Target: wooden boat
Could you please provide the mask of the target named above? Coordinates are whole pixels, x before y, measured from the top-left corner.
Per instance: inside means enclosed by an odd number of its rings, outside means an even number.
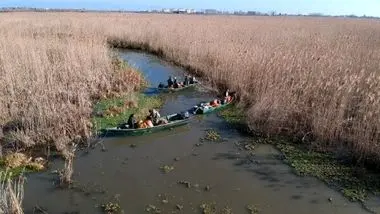
[[[168,86],[162,87],[164,88],[160,88],[158,87],[157,89],[162,92],[175,92],[190,88],[194,87],[200,83],[197,82],[192,84],[191,84],[178,88],[168,88]]]
[[[177,119],[178,114],[171,114],[173,115],[169,115],[162,117],[161,118],[161,119],[165,119],[169,122],[166,124],[159,125],[152,127],[148,128],[132,129],[127,129],[129,128],[124,129],[117,127],[106,128],[101,130],[102,136],[131,136],[142,135],[166,130],[180,126],[185,125],[188,123],[190,118],[181,119]]]
[[[200,105],[193,108],[193,114],[207,114],[224,108],[232,103],[234,99],[232,98],[230,102],[214,107],[207,105],[207,107],[204,106],[204,103],[201,103]]]

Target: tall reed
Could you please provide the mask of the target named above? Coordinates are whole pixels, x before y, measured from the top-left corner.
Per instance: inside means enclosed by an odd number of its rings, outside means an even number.
[[[3,132],[2,144],[8,148],[10,144],[17,148],[51,144],[59,150],[64,150],[67,144],[80,138],[87,138],[91,135],[92,125],[90,121],[92,110],[92,103],[96,99],[121,92],[132,92],[138,89],[142,80],[141,75],[131,68],[122,68],[114,63],[114,55],[108,47],[104,34],[91,27],[94,23],[88,23],[90,27],[75,24],[80,17],[66,19],[66,15],[62,17],[52,14],[1,14],[0,33],[0,122]]]

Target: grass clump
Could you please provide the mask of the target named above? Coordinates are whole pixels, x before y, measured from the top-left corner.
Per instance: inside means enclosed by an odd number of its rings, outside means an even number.
[[[380,174],[368,170],[361,166],[354,166],[351,164],[347,164],[338,160],[335,153],[329,152],[317,152],[306,149],[300,145],[281,142],[276,145],[283,153],[287,162],[293,167],[298,175],[305,176],[314,176],[331,186],[339,190],[348,198],[352,201],[357,201],[364,202],[369,194],[376,194],[380,192]]]
[[[144,119],[149,113],[149,109],[158,108],[162,105],[162,101],[160,97],[156,96],[148,96],[141,94],[139,95],[127,95],[115,98],[109,99],[105,99],[100,101],[96,104],[94,109],[95,115],[93,118],[93,122],[98,129],[102,129],[108,127],[112,127],[116,126],[122,122],[126,121],[130,115],[134,112],[136,119]]]
[[[9,176],[13,178],[29,172],[36,172],[41,171],[45,169],[45,165],[44,167],[45,162],[44,161],[32,160],[32,158],[28,157],[24,154],[20,153],[12,153],[7,155],[0,159],[0,172],[4,172],[7,171]]]

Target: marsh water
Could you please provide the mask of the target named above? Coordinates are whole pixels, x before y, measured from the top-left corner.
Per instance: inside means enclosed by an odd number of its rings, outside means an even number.
[[[74,167],[75,188],[69,189],[58,189],[54,183],[57,175],[49,172],[62,167],[62,161],[57,160],[52,162],[48,172],[28,175],[24,203],[25,213],[32,213],[36,205],[50,213],[101,213],[100,205],[107,202],[118,202],[125,213],[137,214],[148,213],[145,208],[151,204],[160,209],[162,213],[201,213],[200,204],[214,202],[219,209],[229,208],[236,214],[250,213],[246,206],[254,207],[261,213],[319,213],[336,213],[349,214],[366,213],[359,204],[349,202],[339,193],[331,189],[316,179],[308,177],[299,177],[293,174],[291,169],[278,158],[280,152],[268,145],[258,145],[252,153],[240,149],[235,144],[252,140],[232,129],[214,113],[206,116],[197,117],[185,126],[147,136],[102,139],[105,151],[100,146],[87,152],[78,152]],[[166,63],[155,56],[138,52],[124,51],[119,54],[133,66],[140,69],[154,86],[167,79],[169,75],[182,77],[184,73],[182,69]],[[187,110],[201,101],[209,100],[216,95],[201,88],[197,88],[181,92],[162,95],[165,103],[160,111],[162,115]],[[222,136],[224,142],[205,142],[201,145],[199,140],[211,128]],[[165,173],[159,168],[166,165],[175,167],[172,171]],[[177,182],[181,181],[190,182],[189,186]]]

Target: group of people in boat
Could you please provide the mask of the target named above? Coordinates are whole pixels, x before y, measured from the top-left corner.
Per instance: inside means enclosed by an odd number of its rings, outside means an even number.
[[[215,99],[210,102],[206,103],[201,103],[200,106],[194,106],[194,112],[195,112],[200,108],[204,109],[205,110],[210,109],[208,108],[214,107],[212,108],[219,107],[221,105],[223,105],[231,102],[232,100],[233,99],[231,94],[230,93],[229,89],[227,89],[224,94],[223,98],[219,99]]]
[[[127,122],[122,124],[117,127],[123,129],[137,129],[150,128],[161,125],[169,123],[167,119],[161,117],[160,113],[155,109],[149,109],[149,115],[144,119],[146,120],[141,120],[137,121],[134,114],[130,115]],[[194,106],[194,113],[198,111],[199,108],[204,110],[213,107],[217,107],[231,102],[233,98],[232,99],[233,95],[228,88],[222,97],[211,101],[207,103],[201,103],[200,106]],[[177,88],[196,83],[195,77],[185,76],[184,82],[178,82],[176,77],[172,78],[170,75],[168,81],[168,88]],[[175,115],[170,118],[170,121],[184,119],[189,117],[189,112],[184,113]],[[159,88],[164,88],[165,86],[160,82]]]
[[[155,109],[150,109],[149,111],[149,115],[144,119],[146,120],[139,120],[138,122],[134,114],[131,114],[129,117],[127,122],[120,125],[119,128],[124,129],[126,128],[131,129],[147,128],[168,123],[168,122],[166,119],[162,118],[161,117],[160,113]]]
[[[161,116],[158,110],[154,109],[150,109],[149,111],[149,115],[144,119],[146,120],[141,120],[137,121],[134,114],[130,115],[127,122],[126,123],[122,123],[118,128],[123,129],[138,129],[151,128],[155,126],[163,125],[168,123],[170,122],[166,119],[161,117]],[[173,120],[181,120],[189,117],[189,113],[187,112],[183,112],[185,113],[175,115],[170,118],[171,122]]]
[[[179,88],[193,84],[197,83],[197,81],[194,76],[190,76],[186,75],[183,82],[178,81],[176,77],[169,76],[169,79],[167,81],[167,88]],[[161,88],[165,88],[165,85],[161,82],[158,87]]]

